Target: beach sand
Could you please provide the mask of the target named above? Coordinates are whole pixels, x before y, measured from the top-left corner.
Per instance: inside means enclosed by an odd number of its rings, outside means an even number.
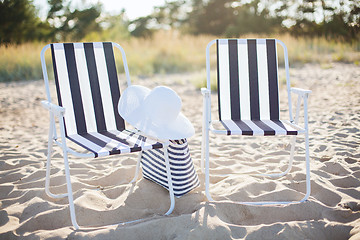
[[[210,135],[210,177],[212,198],[221,202],[208,202],[204,192],[204,175],[200,170],[202,113],[202,97],[199,89],[194,88],[193,79],[205,79],[205,73],[164,75],[147,78],[134,77],[134,83],[150,87],[166,85],[174,89],[183,100],[182,112],[193,122],[196,132],[195,136],[188,139],[192,158],[202,185],[177,200],[171,216],[163,216],[170,204],[168,192],[158,185],[140,177],[135,184],[129,184],[135,171],[137,154],[127,154],[95,159],[82,159],[70,156],[70,165],[77,220],[81,226],[98,226],[102,224],[115,224],[102,228],[88,228],[75,231],[71,224],[67,199],[53,199],[47,196],[44,190],[49,117],[47,111],[42,108],[40,101],[46,98],[43,80],[9,83],[0,83],[0,239],[350,239],[360,239],[360,66],[348,64],[335,63],[324,66],[309,64],[291,68],[290,75],[293,86],[312,90],[309,102],[310,153],[311,161],[311,195],[308,201],[300,204],[261,206],[240,205],[229,201],[288,200],[299,200],[304,196],[305,184],[304,137],[298,136],[297,152],[292,171],[286,176],[276,180],[245,174],[250,173],[274,172],[286,169],[289,151],[290,137],[259,137],[239,136],[235,137]],[[60,147],[55,147],[52,169],[51,191],[55,193],[65,193],[66,187]],[[281,114],[284,119],[288,119],[285,84],[281,84]],[[143,217],[141,222],[122,225],[116,223],[134,220]],[[217,117],[215,105],[217,98],[213,95],[213,118]]]

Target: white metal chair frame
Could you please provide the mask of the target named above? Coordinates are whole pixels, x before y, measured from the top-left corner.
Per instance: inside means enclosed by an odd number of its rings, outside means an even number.
[[[48,76],[45,59],[45,51],[50,48],[50,43],[41,50],[41,61],[46,90],[47,100],[41,101],[43,107],[49,111],[50,116],[50,120],[48,140],[48,145],[46,169],[45,191],[47,195],[53,198],[61,198],[68,197],[71,221],[75,229],[79,229],[80,227],[76,220],[75,208],[74,204],[68,157],[68,153],[72,154],[77,157],[88,158],[94,158],[94,153],[80,153],[68,147],[66,143],[66,138],[64,120],[65,108],[52,103],[51,99]],[[66,183],[67,187],[67,193],[61,194],[53,194],[50,190],[50,180],[51,158],[53,151],[53,143],[57,144],[58,146],[62,148],[64,161]],[[170,205],[169,209],[164,215],[168,215],[172,213],[175,205],[175,201],[168,153],[168,147],[170,143],[169,141],[160,140],[156,139],[163,145],[168,184],[169,184]],[[121,51],[125,73],[127,80],[127,85],[130,86],[131,84],[129,72],[124,49],[118,43],[112,43],[112,46],[117,48]],[[130,183],[133,183],[137,180],[140,169],[140,163],[142,154],[142,150],[139,153],[134,177]],[[59,122],[60,137],[61,141],[58,140],[55,121],[56,117]],[[117,224],[110,224],[113,225],[126,224],[140,221],[143,219],[135,220],[134,221],[124,222]]]
[[[249,202],[237,202],[235,203],[250,205],[268,205],[281,204],[300,203],[305,201],[309,198],[311,190],[310,177],[309,139],[308,128],[308,115],[307,111],[308,107],[308,97],[312,90],[307,90],[296,88],[290,86],[289,67],[287,47],[282,41],[275,39],[276,43],[280,44],[284,50],[284,54],[288,99],[289,113],[290,123],[296,127],[298,123],[301,104],[303,100],[304,124],[304,128],[297,127],[300,133],[305,135],[305,150],[306,170],[306,191],[305,195],[301,200],[297,201]],[[226,135],[228,131],[224,130],[215,129],[212,124],[211,115],[211,101],[210,64],[210,47],[216,43],[216,39],[208,43],[206,50],[206,63],[207,83],[207,87],[200,90],[203,96],[203,122],[202,135],[201,168],[203,172],[205,169],[205,192],[208,200],[215,202],[211,196],[209,189],[210,182],[209,179],[209,132],[216,134]],[[287,169],[284,171],[279,173],[265,174],[258,174],[258,175],[275,178],[279,178],[289,173],[292,167],[296,138],[295,134],[291,139],[291,146],[289,163]],[[298,95],[295,118],[293,118],[291,98],[292,93],[297,94]]]

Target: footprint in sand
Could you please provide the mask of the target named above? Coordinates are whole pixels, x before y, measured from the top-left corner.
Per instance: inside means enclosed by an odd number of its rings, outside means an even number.
[[[360,203],[358,202],[350,201],[352,202],[339,203],[339,206],[346,209],[349,209],[353,211],[360,211]]]

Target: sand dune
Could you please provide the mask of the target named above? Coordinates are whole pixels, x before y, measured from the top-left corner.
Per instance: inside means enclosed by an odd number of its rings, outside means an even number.
[[[98,226],[102,224],[115,224],[104,228],[91,228],[74,231],[70,220],[67,199],[53,199],[47,196],[44,190],[49,114],[40,106],[40,101],[46,97],[42,80],[16,83],[0,84],[0,239],[195,239],[360,239],[360,67],[355,65],[334,63],[329,67],[309,64],[291,69],[292,86],[313,90],[309,102],[311,174],[312,194],[306,203],[281,206],[252,206],[236,204],[229,201],[290,200],[302,199],[305,189],[304,154],[303,137],[298,137],[297,152],[292,170],[286,177],[276,180],[256,176],[252,173],[275,172],[286,169],[290,137],[232,137],[211,135],[210,170],[211,193],[214,199],[222,202],[207,202],[204,192],[204,174],[200,171],[202,108],[202,96],[192,83],[194,79],[204,78],[204,73],[157,76],[150,78],[133,78],[134,83],[152,88],[157,85],[167,85],[176,90],[183,100],[183,112],[194,124],[196,135],[189,140],[190,151],[202,185],[177,200],[173,214],[163,217],[170,203],[167,190],[139,176],[136,184],[129,184],[134,174],[137,155],[131,154],[88,160],[71,157],[70,165],[78,223],[83,226]],[[52,170],[51,189],[53,193],[63,193],[66,189],[60,148],[55,147]],[[285,85],[281,86],[281,109],[286,109]],[[134,220],[144,218],[141,222],[117,226],[116,223]],[[282,117],[286,120],[288,112],[282,111]],[[215,104],[217,100],[213,94],[212,100]],[[214,107],[212,117],[217,115]]]

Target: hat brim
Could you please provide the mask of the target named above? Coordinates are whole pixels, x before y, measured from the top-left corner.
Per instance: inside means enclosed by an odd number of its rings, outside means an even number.
[[[155,124],[146,114],[147,110],[143,102],[146,97],[151,91],[151,90],[145,87],[136,85],[132,85],[127,88],[122,95],[120,99],[118,107],[119,113],[123,118],[126,121],[131,125],[146,134],[152,137],[162,140],[176,140],[181,139],[188,138],[194,135],[195,131],[193,126],[186,116],[180,112],[176,118],[176,119],[172,121],[165,124],[159,125]]]
[[[180,113],[175,120],[164,125],[159,126],[150,121],[145,117],[136,121],[132,124],[129,122],[132,125],[147,135],[152,136],[158,139],[163,140],[178,140],[188,138],[194,135],[195,131],[193,126],[189,120],[181,113]]]
[[[142,86],[136,85],[132,85],[128,87],[127,87],[123,93],[122,93],[118,103],[118,111],[121,117],[125,120],[131,124],[132,124],[142,117],[141,113],[140,108],[143,104],[144,100],[151,90],[148,88]]]

